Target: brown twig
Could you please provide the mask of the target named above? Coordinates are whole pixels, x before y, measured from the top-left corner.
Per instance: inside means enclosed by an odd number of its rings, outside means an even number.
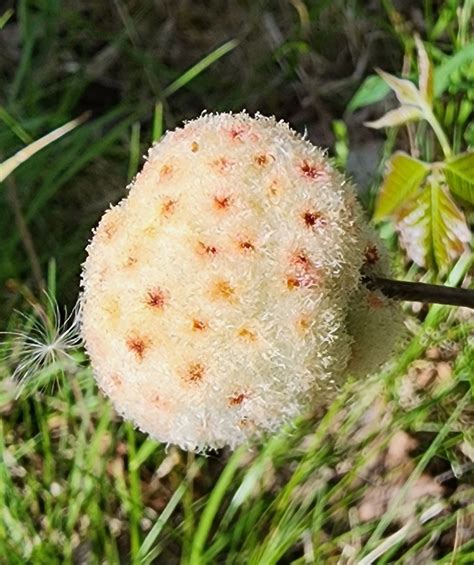
[[[35,247],[33,240],[22,212],[20,200],[18,196],[16,185],[13,179],[10,177],[5,180],[7,199],[12,209],[17,227],[25,250],[29,260],[34,281],[38,290],[41,291],[45,288],[40,262]]]
[[[363,279],[364,284],[371,290],[380,290],[386,297],[401,300],[460,306],[474,309],[474,290],[423,283],[400,281],[376,277],[365,276]]]

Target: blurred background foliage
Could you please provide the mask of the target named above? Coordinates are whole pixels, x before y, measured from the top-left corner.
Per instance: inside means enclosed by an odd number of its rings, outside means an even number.
[[[416,77],[414,32],[422,35],[436,67],[445,64],[442,78],[449,103],[437,96],[434,104],[457,148],[472,142],[472,51],[453,63],[452,58],[469,43],[469,5],[463,10],[457,0],[413,2],[339,0],[306,2],[302,0],[246,1],[114,1],[103,3],[91,1],[27,0],[2,3],[0,42],[0,155],[5,158],[32,140],[86,112],[92,112],[88,122],[23,165],[15,175],[17,205],[12,205],[6,190],[0,192],[4,220],[0,226],[2,249],[0,261],[0,287],[8,312],[16,302],[18,284],[31,282],[31,253],[37,257],[36,279],[53,256],[60,266],[57,284],[62,299],[71,303],[90,230],[106,206],[124,196],[126,183],[141,165],[141,156],[164,127],[172,128],[202,112],[245,109],[284,118],[319,146],[327,147],[357,183],[370,212],[383,165],[384,135],[370,131],[361,125],[395,104],[374,74],[375,67]],[[14,222],[20,205],[25,225],[34,236],[29,260]],[[409,141],[402,135],[397,142],[398,148],[409,148]],[[422,146],[432,155],[434,146],[430,139]]]
[[[205,110],[214,111],[247,109],[277,116],[290,122],[299,131],[306,130],[313,143],[333,149],[338,137],[340,159],[365,192],[378,174],[384,136],[362,127],[362,122],[381,113],[375,105],[350,112],[346,107],[366,76],[377,66],[398,73],[403,63],[405,46],[414,30],[432,35],[450,53],[457,47],[451,42],[457,28],[456,3],[416,2],[304,1],[165,1],[161,2],[116,0],[112,2],[41,0],[2,3],[3,28],[0,34],[0,120],[0,153],[6,158],[29,141],[90,110],[93,114],[86,124],[25,163],[15,176],[22,213],[34,240],[35,254],[44,273],[48,260],[54,256],[60,266],[57,283],[61,299],[70,302],[77,292],[79,270],[89,232],[105,208],[125,195],[125,185],[141,163],[141,157],[161,127],[156,104],[163,103],[163,127],[171,128]],[[17,301],[17,284],[31,283],[31,267],[15,225],[14,213],[4,190],[0,192],[2,252],[0,262],[2,304],[9,310]],[[235,47],[190,80],[185,72],[228,41],[236,41]],[[464,81],[461,74],[456,87],[462,91]],[[431,7],[425,24],[424,4]],[[185,86],[175,83],[184,77]]]

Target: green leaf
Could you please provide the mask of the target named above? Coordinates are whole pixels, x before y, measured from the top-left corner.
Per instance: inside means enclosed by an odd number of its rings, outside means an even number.
[[[471,233],[463,213],[453,200],[446,185],[435,183],[429,183],[420,192],[418,197],[406,205],[397,217],[397,229],[400,234],[400,241],[410,259],[422,267],[429,268],[435,267],[442,274],[446,273],[453,261],[465,251],[471,238]]]
[[[349,102],[347,108],[348,111],[353,112],[358,109],[382,100],[385,96],[389,93],[390,89],[386,82],[378,75],[369,75],[357,90]]]
[[[471,241],[471,233],[463,213],[458,207],[450,195],[448,188],[444,185],[436,185],[431,187],[431,236],[434,260],[440,272],[446,272],[450,266],[452,262],[466,250],[466,245]]]
[[[364,125],[371,128],[378,129],[385,127],[392,127],[402,125],[422,118],[423,114],[419,108],[412,106],[402,106],[398,108],[390,111],[380,118],[374,121],[364,122]]]
[[[424,99],[429,105],[431,108],[433,97],[433,67],[422,41],[418,35],[415,35],[415,40],[417,48],[418,54],[419,89],[420,92]]]
[[[460,155],[446,163],[444,169],[446,179],[453,193],[471,204],[474,204],[474,152],[468,152]]]
[[[389,161],[383,184],[380,190],[376,204],[374,218],[375,221],[379,221],[395,213],[399,208],[405,204],[407,200],[412,198],[430,170],[429,165],[413,158],[407,154],[402,152],[396,152]]]
[[[441,95],[447,88],[449,86],[451,74],[461,67],[465,63],[474,60],[474,42],[467,45],[435,69],[434,76],[434,93],[436,97]]]
[[[414,105],[419,107],[423,107],[423,100],[421,95],[416,86],[410,80],[399,78],[380,69],[376,69],[377,72],[388,85],[395,93],[401,104]]]

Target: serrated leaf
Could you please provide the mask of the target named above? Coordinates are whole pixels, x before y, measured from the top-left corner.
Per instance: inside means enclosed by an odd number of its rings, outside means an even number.
[[[442,274],[448,270],[453,261],[465,251],[471,239],[471,233],[463,213],[457,206],[451,197],[447,185],[434,183],[425,186],[420,192],[417,198],[406,205],[399,215],[397,221],[397,229],[400,235],[400,241],[410,259],[422,267],[435,267]]]
[[[422,183],[430,170],[429,165],[411,157],[407,154],[402,152],[396,152],[391,158],[388,163],[383,183],[378,196],[375,209],[374,220],[379,221],[395,213],[399,208],[405,204],[408,199],[413,198]]]
[[[348,111],[353,112],[358,109],[382,100],[388,93],[390,89],[386,82],[378,75],[371,75],[366,77],[349,102],[347,108]]]
[[[403,104],[414,105],[422,108],[423,100],[420,93],[414,84],[408,80],[399,78],[380,69],[376,69],[377,72],[395,93],[398,99]]]
[[[453,193],[471,204],[474,204],[474,152],[469,152],[460,155],[446,163],[444,169],[446,179]]]
[[[419,36],[415,34],[415,40],[417,48],[418,56],[419,87],[419,91],[424,99],[431,107],[433,98],[433,67],[423,43]]]
[[[0,164],[0,182],[4,181],[16,168],[31,157],[36,153],[63,136],[75,128],[86,120],[89,114],[84,114],[84,115],[67,123],[23,148],[14,155]]]
[[[409,106],[403,106],[390,111],[380,118],[374,121],[364,122],[365,126],[375,129],[379,129],[385,127],[392,127],[402,125],[421,118],[423,113],[417,107]]]
[[[463,253],[471,239],[471,233],[463,213],[458,207],[450,195],[448,187],[444,185],[431,186],[431,212],[432,217],[431,236],[433,248],[433,253],[435,262],[441,272],[445,272],[449,267],[453,260]]]
[[[396,223],[396,227],[399,234],[400,244],[405,250],[409,258],[421,267],[427,267],[427,260],[430,253],[430,200],[430,191],[427,187],[418,197],[404,205],[399,214]]]

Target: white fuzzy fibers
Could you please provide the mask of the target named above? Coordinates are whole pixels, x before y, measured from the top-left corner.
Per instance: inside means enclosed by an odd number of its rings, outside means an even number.
[[[330,164],[323,153],[284,124],[271,118],[241,114],[205,115],[168,134],[150,150],[147,163],[130,188],[128,197],[105,213],[90,244],[83,274],[82,331],[97,381],[120,413],[154,438],[192,450],[238,445],[248,438],[276,430],[300,412],[304,406],[326,397],[341,382],[352,354],[353,340],[347,329],[349,309],[360,294],[360,271],[366,259],[367,230],[352,186]]]

